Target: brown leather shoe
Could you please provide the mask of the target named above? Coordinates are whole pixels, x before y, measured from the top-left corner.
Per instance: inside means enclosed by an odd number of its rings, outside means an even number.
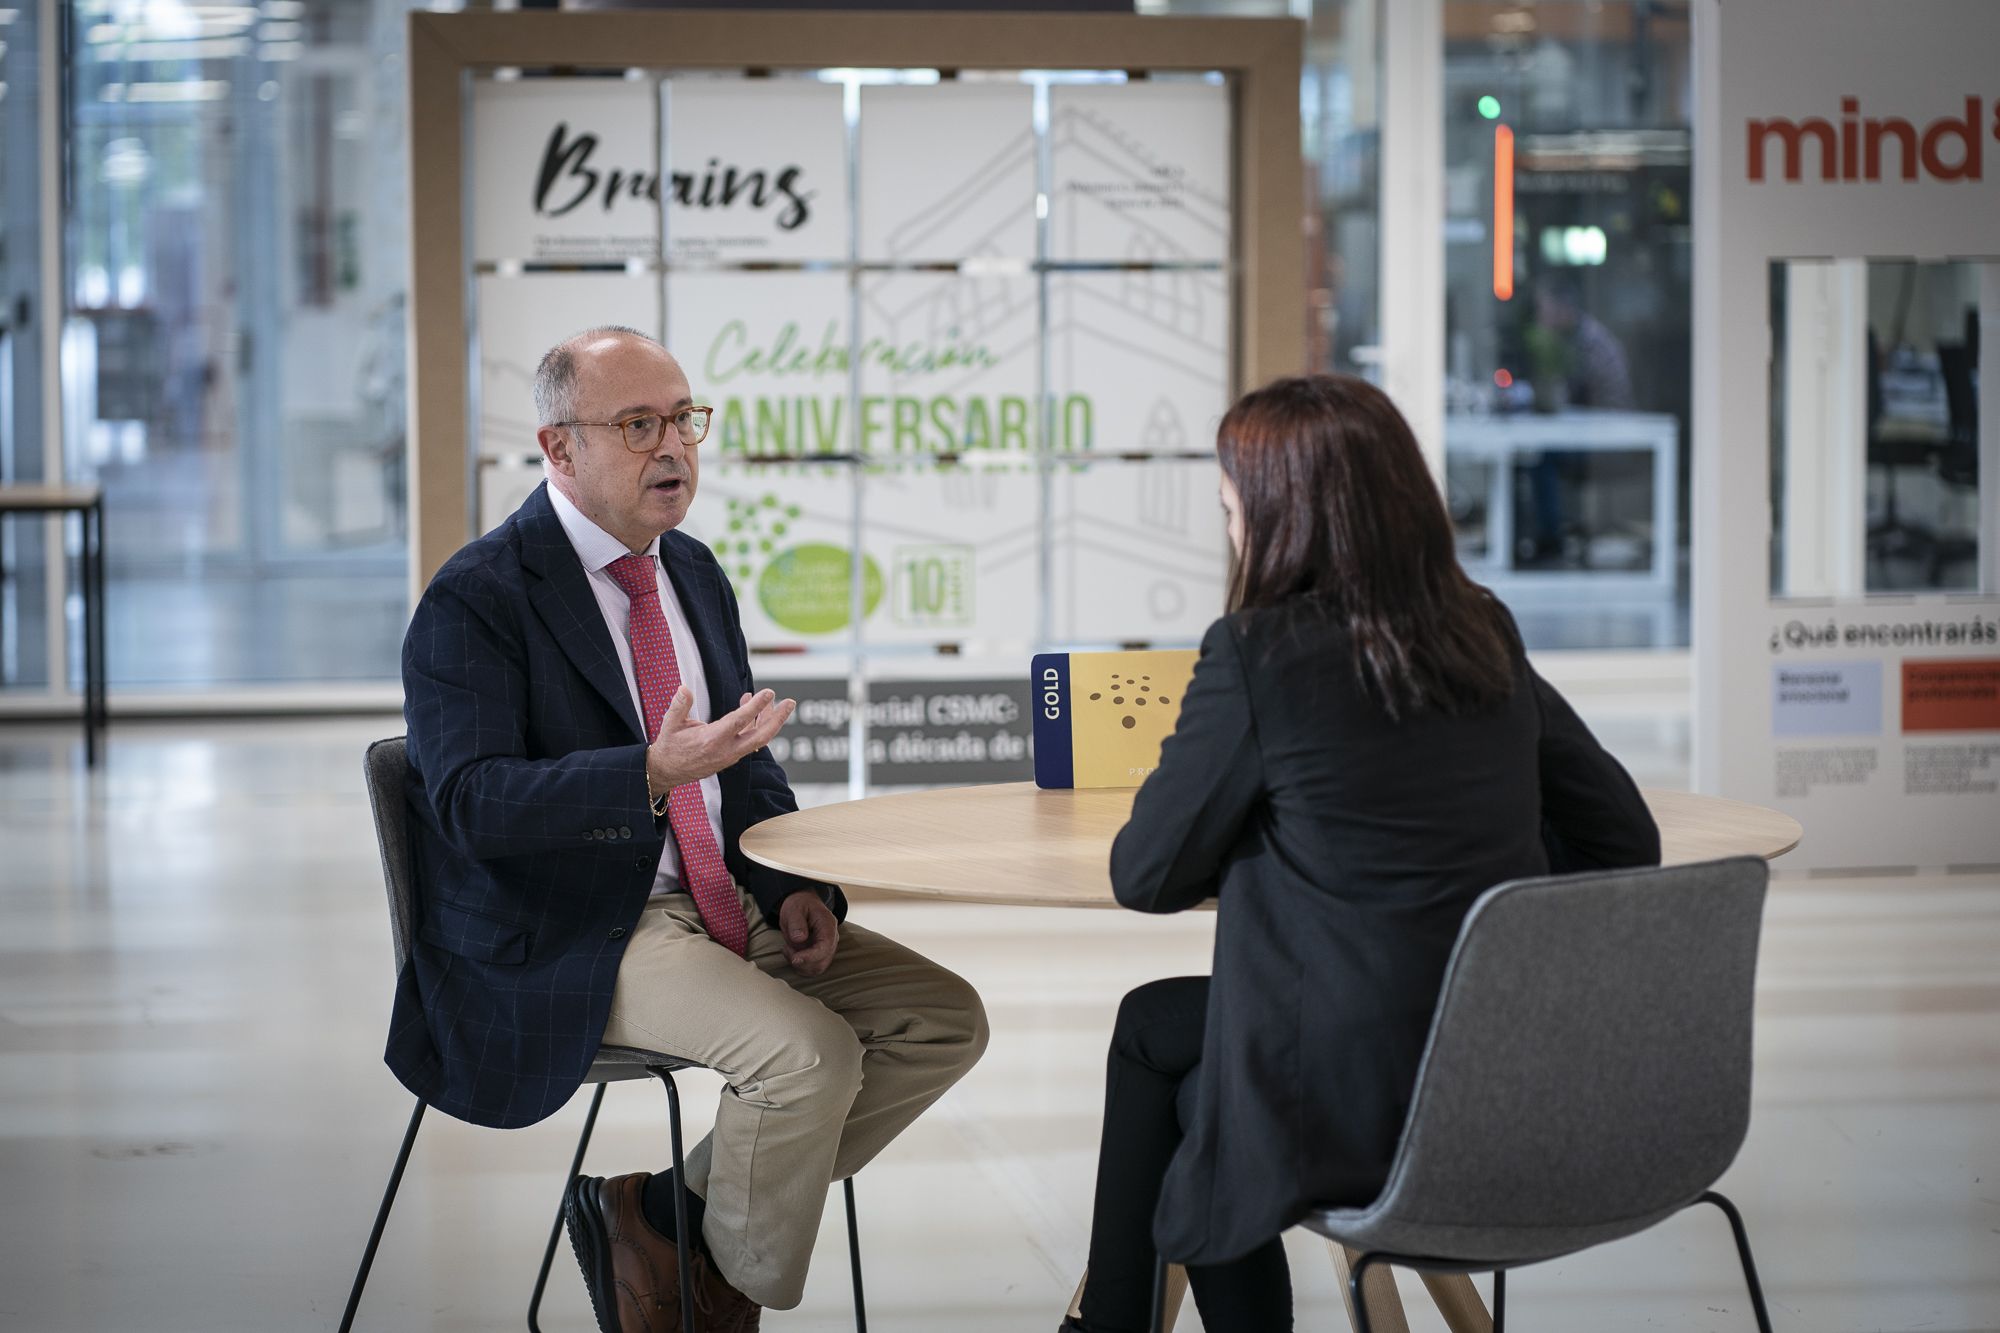
[[[682,1327],[677,1247],[645,1221],[640,1200],[648,1173],[635,1173],[607,1179],[578,1175],[565,1194],[564,1221],[587,1286],[600,1333],[693,1333]],[[691,1269],[699,1304],[705,1308],[699,1270]]]
[[[702,1333],[759,1333],[761,1318],[761,1308],[733,1287],[719,1272],[710,1258],[704,1254],[699,1257],[698,1280],[700,1284],[701,1308],[704,1313]]]

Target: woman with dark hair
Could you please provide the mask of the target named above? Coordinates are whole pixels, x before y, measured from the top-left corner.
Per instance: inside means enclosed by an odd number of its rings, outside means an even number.
[[[1447,515],[1407,423],[1380,390],[1348,376],[1282,379],[1239,400],[1220,424],[1221,497],[1234,550],[1228,613],[1208,630],[1174,730],[1111,852],[1112,885],[1124,907],[1164,914],[1220,899],[1212,976],[1155,981],[1125,996],[1112,1037],[1087,1286],[1069,1333],[1136,1333],[1147,1324],[1156,1251],[1186,1266],[1209,1333],[1291,1329],[1291,1285],[1279,1236],[1316,1204],[1365,1205],[1386,1181],[1448,958],[1464,916],[1481,891],[1510,879],[1588,868],[1658,864],[1659,834],[1636,787],[1556,692],[1531,670],[1509,613],[1459,568]]]

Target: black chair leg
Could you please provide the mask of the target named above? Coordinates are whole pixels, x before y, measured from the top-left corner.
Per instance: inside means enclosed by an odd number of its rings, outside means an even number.
[[[690,1260],[693,1241],[690,1236],[680,1103],[676,1084],[670,1069],[655,1067],[648,1070],[663,1082],[669,1100],[672,1165],[675,1180],[674,1205],[676,1232],[679,1242],[676,1246],[679,1272],[681,1327],[686,1330],[695,1330],[693,1281]]]
[[[1492,1315],[1493,1333],[1505,1333],[1505,1287],[1506,1277],[1505,1270],[1495,1270],[1493,1274],[1493,1304]]]
[[[1168,1280],[1168,1264],[1163,1254],[1156,1254],[1156,1258],[1150,1316],[1148,1327],[1151,1333],[1169,1333],[1165,1325],[1166,1313],[1165,1309]]]
[[[1382,1256],[1372,1252],[1365,1252],[1353,1263],[1349,1283],[1355,1333],[1371,1333],[1371,1326],[1364,1296],[1364,1281],[1367,1270],[1373,1264],[1382,1260]]]
[[[564,1225],[564,1209],[560,1197],[556,1215],[534,1285],[527,1316],[527,1326],[531,1333],[541,1333],[538,1314]],[[569,1171],[563,1181],[565,1198],[570,1183],[580,1173],[607,1085],[599,1082],[587,1113]]]
[[[402,1179],[426,1106],[422,1099],[418,1099],[404,1136],[352,1286],[339,1328],[340,1333],[349,1333],[391,1209]]]
[[[1740,1214],[1732,1202],[1718,1192],[1709,1191],[1701,1195],[1699,1201],[1712,1204],[1722,1211],[1730,1224],[1760,1333],[1771,1333],[1771,1326],[1765,1301],[1747,1237],[1747,1232]]]
[[[865,1333],[867,1329],[861,1260],[859,1252],[858,1225],[854,1184],[851,1175],[843,1182],[847,1219],[856,1325],[857,1333]]]

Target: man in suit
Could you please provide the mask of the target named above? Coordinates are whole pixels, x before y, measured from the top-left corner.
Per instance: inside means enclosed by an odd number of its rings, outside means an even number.
[[[677,1245],[689,1245],[712,1328],[756,1328],[758,1308],[797,1305],[828,1185],[857,1171],[976,1062],[988,1035],[978,995],[961,979],[889,939],[847,922],[839,889],[748,862],[738,846],[744,829],[797,807],[784,772],[765,748],[795,707],[754,686],[733,592],[709,550],[676,530],[694,498],[709,413],[666,348],[631,329],[604,327],[571,337],[544,356],[534,381],[546,480],[508,520],[449,559],[421,598],[404,646],[404,674],[421,917],[417,944],[400,979],[387,1060],[410,1090],[453,1116],[498,1128],[532,1124],[566,1104],[602,1044],[641,1048],[703,1063],[728,1081],[711,1135],[687,1154],[691,1234],[675,1235],[672,1172],[574,1181],[565,1213],[603,1333],[679,1333]]]

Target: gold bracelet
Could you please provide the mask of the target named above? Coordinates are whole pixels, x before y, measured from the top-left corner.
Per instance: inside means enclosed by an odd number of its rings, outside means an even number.
[[[656,819],[666,814],[671,794],[671,788],[665,793],[655,795],[649,765],[645,772],[645,776],[648,799],[652,814]]]

